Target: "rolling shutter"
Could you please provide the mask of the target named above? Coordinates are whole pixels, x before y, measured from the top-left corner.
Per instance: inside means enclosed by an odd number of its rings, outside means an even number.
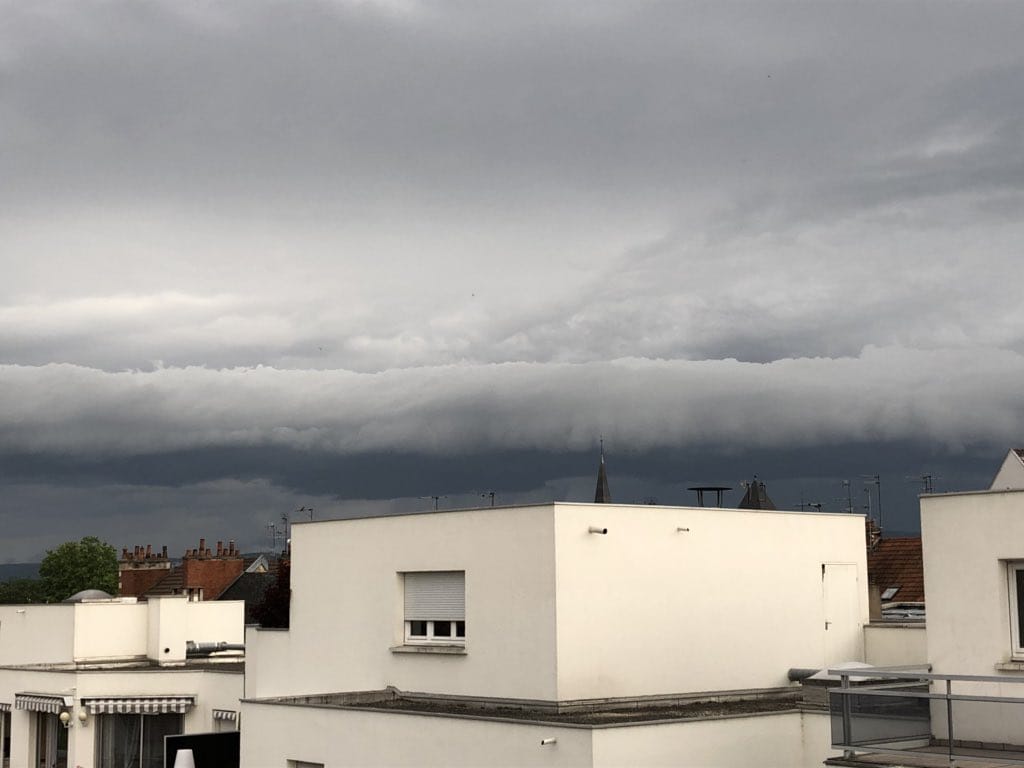
[[[405,620],[441,620],[460,621],[465,619],[465,571],[438,571],[436,572],[408,572],[404,574],[405,589],[404,606]]]

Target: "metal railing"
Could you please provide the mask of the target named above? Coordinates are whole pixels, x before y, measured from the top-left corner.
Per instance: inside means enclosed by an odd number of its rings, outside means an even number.
[[[936,709],[932,702],[942,702],[946,737],[944,742],[948,759],[977,757],[977,751],[968,754],[955,738],[954,702],[971,702],[975,704],[997,704],[1003,706],[1024,704],[1023,697],[954,692],[954,683],[965,683],[976,689],[1024,683],[1024,679],[1015,677],[938,674],[909,668],[866,667],[855,669],[829,669],[827,673],[840,677],[840,686],[828,689],[832,731],[832,748],[844,750],[844,757],[852,758],[856,752],[880,752],[901,753],[937,744],[931,721]],[[974,750],[985,742],[999,744],[1001,762],[1024,764],[1024,754],[1012,757],[1005,754],[1010,738],[969,740]],[[1024,708],[1018,714],[1024,723]],[[1020,733],[1019,729],[1006,729],[1008,735],[1011,730]]]

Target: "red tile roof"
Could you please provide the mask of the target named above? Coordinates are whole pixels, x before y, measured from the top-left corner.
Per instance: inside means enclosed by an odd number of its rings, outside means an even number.
[[[924,602],[925,598],[923,571],[922,545],[920,537],[907,537],[903,538],[882,538],[875,548],[868,550],[867,559],[868,576],[869,582],[876,585],[883,594],[886,589],[899,586],[899,590],[887,602]]]

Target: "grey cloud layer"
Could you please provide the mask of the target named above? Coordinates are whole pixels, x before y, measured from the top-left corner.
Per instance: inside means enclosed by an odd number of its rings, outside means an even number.
[[[28,535],[36,508],[98,527],[108,501],[138,510],[138,538],[186,509],[202,510],[189,526],[228,516],[255,542],[264,516],[307,503],[301,493],[381,498],[474,488],[480,477],[522,490],[590,471],[585,458],[600,433],[637,459],[634,475],[678,486],[675,450],[751,453],[777,477],[926,469],[930,446],[983,463],[1023,434],[1024,313],[1017,286],[1024,226],[1024,6],[1007,3],[440,2],[412,0],[23,2],[0,0],[0,453],[23,483],[7,495]],[[863,454],[816,467],[814,452],[838,443]],[[517,451],[514,481],[503,474],[496,451]],[[925,448],[905,468],[895,460],[907,441]],[[113,516],[104,530],[128,530],[128,516]],[[333,481],[332,471],[366,480],[357,486]],[[40,548],[47,534],[32,528],[29,548]],[[692,471],[715,478],[715,458]],[[731,474],[754,471],[739,459]],[[289,472],[273,472],[286,453]]]
[[[58,454],[125,455],[218,446],[282,446],[350,453],[377,451],[461,453],[490,449],[577,450],[593,446],[599,431],[618,444],[636,449],[733,446],[790,448],[833,442],[925,440],[956,450],[972,444],[1006,444],[1024,428],[1024,400],[1019,391],[1024,355],[991,349],[923,352],[898,348],[868,349],[858,358],[783,360],[764,365],[728,360],[695,362],[626,360],[586,364],[515,364],[421,368],[362,374],[340,371],[289,371],[266,368],[219,370],[194,368],[112,373],[68,365],[33,367],[6,366],[0,369],[0,445],[4,450]]]

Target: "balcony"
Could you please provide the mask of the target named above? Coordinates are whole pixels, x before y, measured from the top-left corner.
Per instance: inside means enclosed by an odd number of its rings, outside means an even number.
[[[955,764],[963,768],[985,768],[1024,763],[1024,706],[1024,679],[1008,676],[983,676],[936,674],[911,668],[865,668],[828,670],[840,678],[840,685],[829,690],[833,749],[843,750],[843,756],[826,759],[825,765],[854,767],[907,766],[938,768]]]

